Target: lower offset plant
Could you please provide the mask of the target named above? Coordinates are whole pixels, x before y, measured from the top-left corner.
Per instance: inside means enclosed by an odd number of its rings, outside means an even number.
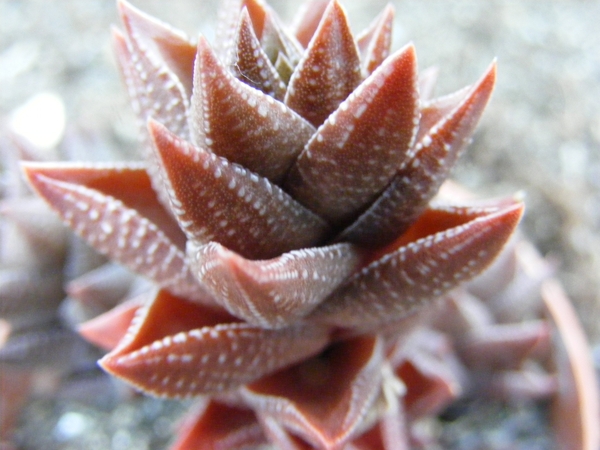
[[[342,7],[336,2],[312,1],[298,19],[294,31],[288,31],[270,8],[258,0],[226,0],[214,50],[202,36],[194,46],[186,36],[119,1],[124,32],[114,31],[115,50],[134,108],[141,121],[145,162],[125,164],[31,163],[24,166],[29,182],[75,232],[103,254],[151,280],[157,288],[81,326],[85,337],[112,350],[99,363],[107,371],[149,394],[172,398],[202,397],[203,401],[173,448],[235,448],[272,443],[282,448],[401,448],[424,445],[426,438],[415,424],[444,410],[459,394],[528,397],[553,396],[557,383],[540,362],[548,356],[550,327],[539,318],[538,302],[522,306],[529,316],[516,318],[501,300],[519,286],[522,267],[515,244],[487,275],[488,282],[463,285],[489,267],[510,240],[524,210],[521,201],[512,197],[491,201],[458,203],[455,193],[434,198],[469,139],[491,95],[497,73],[494,62],[475,84],[445,97],[430,99],[433,72],[418,73],[415,50],[410,44],[390,54],[393,11],[390,6],[356,39],[350,30]]]

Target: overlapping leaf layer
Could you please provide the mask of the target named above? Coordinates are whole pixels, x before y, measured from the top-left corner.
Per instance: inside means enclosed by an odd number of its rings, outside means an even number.
[[[272,9],[260,0],[226,0],[219,28],[220,41],[213,47],[201,36],[195,46],[184,34],[119,1],[124,31],[114,31],[114,44],[124,79],[141,124],[144,162],[128,164],[27,164],[23,167],[31,185],[77,234],[105,255],[154,282],[157,290],[81,327],[83,335],[112,350],[99,362],[104,369],[143,391],[165,397],[209,396],[174,448],[236,448],[270,441],[284,448],[403,448],[405,412],[418,415],[441,409],[457,392],[450,374],[430,370],[432,362],[406,352],[405,341],[424,311],[434,310],[440,299],[490,265],[510,238],[522,215],[523,205],[515,198],[468,205],[430,205],[473,132],[493,91],[496,69],[494,62],[473,85],[442,99],[424,100],[418,90],[430,81],[419,73],[415,49],[411,44],[391,53],[392,10],[390,6],[356,39],[339,2],[314,1],[298,19],[295,33],[287,30]],[[420,377],[427,387],[416,400],[411,383]],[[427,350],[436,363],[446,368],[444,357]]]

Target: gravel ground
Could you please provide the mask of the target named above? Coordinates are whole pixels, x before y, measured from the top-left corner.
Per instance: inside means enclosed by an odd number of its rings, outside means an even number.
[[[440,68],[439,94],[448,93],[475,80],[494,57],[498,57],[499,75],[497,90],[472,145],[454,174],[461,182],[482,195],[501,195],[524,190],[528,209],[524,229],[542,252],[558,262],[559,275],[575,303],[593,343],[600,340],[598,317],[600,301],[600,89],[600,34],[597,30],[600,1],[531,1],[491,0],[486,1],[404,0],[395,2],[397,14],[395,46],[414,40],[422,69],[434,64]],[[59,112],[64,107],[65,129],[59,120],[41,143],[50,144],[64,134],[68,136],[75,130],[90,136],[101,136],[106,144],[132,153],[135,148],[135,124],[113,61],[110,45],[110,25],[118,22],[113,0],[1,0],[0,11],[0,127],[10,122],[19,127],[19,115],[14,112],[31,100],[31,108],[20,111],[26,118],[47,106]],[[200,29],[211,38],[216,1],[180,0],[139,0],[132,3],[193,35]],[[45,429],[39,424],[54,424],[45,436],[54,436],[57,449],[91,448],[88,444],[60,441],[60,423],[79,423],[84,430],[91,413],[60,404],[36,403],[29,408],[22,434]],[[160,429],[154,431],[161,443],[149,443],[133,435],[119,435],[110,424],[114,413],[98,411],[94,417],[113,438],[110,445],[104,444],[97,448],[159,448],[164,442]],[[356,30],[364,26],[385,3],[384,1],[345,2]],[[171,408],[175,417],[178,405],[157,406],[157,402],[137,399],[151,417],[161,408]],[[285,18],[290,16],[285,6],[297,2],[272,2]],[[124,404],[129,420],[138,420],[128,404]],[[32,442],[26,448],[52,448]],[[89,159],[82,146],[81,159]]]

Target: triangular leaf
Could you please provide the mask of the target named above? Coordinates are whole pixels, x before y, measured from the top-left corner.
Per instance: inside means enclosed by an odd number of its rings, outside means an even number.
[[[178,138],[156,122],[151,122],[150,127],[157,151],[161,160],[165,183],[172,200],[173,209],[180,225],[190,240],[197,245],[215,240],[247,258],[258,259],[272,258],[292,249],[313,246],[323,240],[328,234],[328,228],[323,221],[296,202],[288,195],[265,179],[241,167],[200,148],[196,148]]]
[[[325,12],[317,30],[291,78],[285,100],[286,104],[316,127],[322,124],[329,115],[338,108],[341,102],[345,100],[361,81],[360,64],[358,52],[344,12],[338,2],[335,0],[330,3]]]
[[[366,30],[357,37],[356,41],[361,57],[361,64],[363,73],[365,77],[372,73],[390,54],[392,39],[392,29],[394,17],[394,10],[392,5],[388,4],[380,14],[370,25]]]
[[[210,299],[204,290],[191,275],[184,254],[185,238],[174,221],[159,203],[150,185],[150,180],[142,164],[121,164],[97,166],[78,164],[28,163],[24,165],[25,173],[31,185],[75,232],[98,251],[127,266],[133,271],[150,279],[172,292],[202,301]]]
[[[241,81],[248,85],[257,89],[279,101],[283,101],[286,90],[286,86],[281,79],[275,68],[262,48],[260,42],[254,32],[248,12],[245,8],[242,12],[238,29],[237,42],[236,61],[233,67],[235,76]]]
[[[198,44],[198,57],[196,66],[194,94],[192,100],[195,139],[199,147],[223,157],[275,182],[280,181],[315,130],[312,126],[286,106],[267,95],[239,81],[225,69],[213,53],[205,39],[201,37]]]
[[[141,390],[154,395],[178,398],[230,390],[316,353],[325,346],[329,338],[326,328],[307,326],[288,327],[282,330],[266,330],[239,322],[227,313],[181,299],[161,290],[152,303],[141,311],[132,324],[130,330],[119,346],[99,362],[103,368],[118,377],[124,379]]]
[[[404,235],[389,245],[373,253],[372,262],[354,275],[340,288],[310,314],[314,319],[341,326],[375,329],[385,323],[400,319],[439,298],[451,289],[475,276],[488,266],[500,252],[514,231],[523,213],[523,204],[514,201],[508,204],[502,202],[496,207],[453,207],[428,209]]]
[[[426,122],[437,117],[436,125],[431,125],[418,141],[413,150],[414,157],[408,160],[398,172],[385,190],[373,204],[347,229],[340,235],[341,239],[374,247],[385,244],[396,238],[415,221],[438,190],[468,142],[485,108],[493,90],[495,79],[495,65],[493,64],[479,82],[465,94],[463,90],[442,102],[438,102],[424,117]],[[455,103],[458,98],[461,102],[445,114]]]
[[[313,358],[264,378],[243,388],[241,392],[246,401],[262,415],[272,417],[286,428],[306,440],[317,448],[340,448],[353,437],[380,392],[381,366],[383,355],[383,342],[375,337],[367,336],[350,339],[331,345],[324,353]]]
[[[332,223],[342,223],[352,218],[368,204],[383,190],[407,158],[416,134],[419,115],[415,50],[410,44],[393,55],[352,93],[317,131],[297,160],[286,181],[286,187],[297,200]]]
[[[210,243],[193,251],[197,278],[213,293],[218,302],[232,314],[252,324],[268,328],[285,326],[293,323],[310,312],[346,278],[350,275],[360,262],[360,255],[357,249],[351,245],[343,244],[292,251],[276,258],[264,261],[254,261],[248,260],[216,243]]]

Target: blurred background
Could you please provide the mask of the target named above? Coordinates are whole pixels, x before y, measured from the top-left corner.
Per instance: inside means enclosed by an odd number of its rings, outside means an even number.
[[[588,0],[517,1],[505,0],[469,1],[425,0],[396,0],[395,49],[411,40],[416,44],[421,69],[436,65],[440,72],[436,94],[446,94],[475,81],[496,56],[499,66],[497,89],[472,143],[455,172],[455,178],[482,197],[525,192],[527,208],[523,229],[544,255],[556,263],[558,275],[576,305],[591,341],[600,342],[600,34],[597,23],[600,16],[600,2]],[[137,128],[112,56],[109,28],[118,22],[114,0],[0,0],[0,131],[10,127],[48,151],[66,139],[80,159],[87,160],[86,141],[95,141],[135,158]],[[195,37],[200,30],[212,40],[217,4],[216,0],[132,0],[133,4]],[[382,0],[344,1],[355,32],[361,31],[386,3]],[[271,2],[284,19],[289,19],[299,2],[279,0]]]

